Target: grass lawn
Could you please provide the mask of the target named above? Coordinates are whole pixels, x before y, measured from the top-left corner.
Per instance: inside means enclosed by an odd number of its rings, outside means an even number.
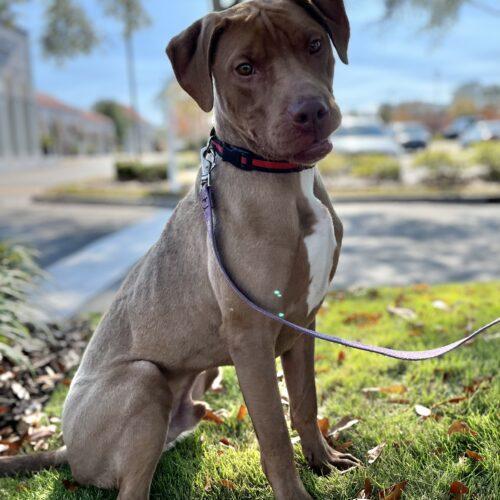
[[[367,477],[373,485],[373,498],[378,498],[378,491],[407,480],[403,498],[424,499],[449,498],[450,484],[458,480],[468,487],[470,493],[463,498],[492,499],[500,495],[500,414],[498,409],[500,386],[496,377],[500,359],[497,340],[493,332],[489,334],[439,360],[408,363],[341,348],[322,342],[317,343],[316,367],[321,416],[328,418],[331,426],[347,415],[357,417],[360,423],[340,433],[338,442],[347,446],[349,452],[363,459],[366,466],[342,475],[316,476],[306,467],[299,443],[295,445],[297,463],[307,490],[317,499],[356,499]],[[351,294],[338,293],[330,296],[319,317],[319,330],[400,349],[421,349],[435,347],[459,338],[465,332],[497,317],[500,311],[500,282],[495,283],[387,288]],[[222,410],[222,424],[203,421],[196,432],[163,457],[157,471],[152,489],[152,499],[272,499],[272,493],[261,470],[257,443],[248,416],[239,421],[237,414],[243,401],[232,367],[224,371],[224,392],[208,394],[207,399],[214,411]],[[116,493],[73,485],[68,467],[58,471],[47,471],[31,476],[0,480],[0,499],[87,499],[116,498]],[[66,389],[61,388],[54,395],[47,412],[58,416]],[[417,316],[410,320],[386,312],[389,305],[412,309]],[[367,451],[382,443],[386,443],[379,458],[368,465]],[[466,422],[466,432],[448,434],[449,427],[456,421]],[[431,416],[423,419],[415,410],[417,403],[431,410]],[[480,454],[479,461],[465,454],[468,450]],[[362,391],[373,386],[383,391]]]

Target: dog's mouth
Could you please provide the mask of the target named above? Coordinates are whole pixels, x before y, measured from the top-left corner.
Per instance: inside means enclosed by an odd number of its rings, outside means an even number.
[[[292,161],[299,164],[311,165],[317,162],[322,159],[328,154],[332,151],[333,146],[329,138],[317,141],[316,141],[309,146],[305,149],[297,153],[293,156]]]

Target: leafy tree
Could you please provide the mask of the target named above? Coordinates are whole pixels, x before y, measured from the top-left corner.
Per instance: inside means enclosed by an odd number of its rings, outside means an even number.
[[[118,145],[123,146],[126,132],[131,123],[129,116],[121,105],[115,101],[111,100],[102,100],[95,103],[93,107],[94,111],[105,115],[113,121],[115,128],[117,141]]]
[[[426,27],[430,29],[440,27],[455,20],[458,16],[463,6],[467,4],[490,13],[491,14],[500,16],[500,8],[492,5],[492,0],[488,4],[488,0],[382,0],[385,8],[385,18],[390,19],[399,11],[407,7],[423,10],[428,13],[428,19]],[[213,10],[222,10],[241,2],[243,0],[212,0]],[[350,1],[354,2],[353,0],[345,0],[348,5]]]
[[[51,57],[60,62],[69,57],[81,54],[87,54],[91,52],[99,42],[98,38],[90,21],[82,8],[71,0],[53,0],[48,5],[46,11],[46,24],[41,40],[44,53],[47,57]]]

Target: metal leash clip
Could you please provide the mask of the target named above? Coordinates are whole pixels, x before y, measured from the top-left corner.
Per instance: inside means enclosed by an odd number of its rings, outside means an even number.
[[[211,186],[211,172],[215,165],[215,155],[210,145],[208,145],[202,148],[200,153],[201,165],[201,185],[204,186],[204,185]]]

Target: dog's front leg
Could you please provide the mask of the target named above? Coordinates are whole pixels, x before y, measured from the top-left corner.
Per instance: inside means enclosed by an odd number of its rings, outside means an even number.
[[[260,446],[262,466],[278,500],[311,500],[310,496],[305,490],[294,463],[293,450],[285,420],[278,386],[275,361],[275,354],[274,337],[269,330],[263,332],[261,321],[259,327],[255,325],[244,329],[240,325],[228,335],[230,346],[230,353],[235,366],[239,382]]]
[[[317,472],[323,474],[330,472],[333,466],[344,470],[359,465],[359,461],[352,455],[340,453],[331,448],[320,432],[317,421],[317,402],[314,367],[314,339],[304,336],[300,336],[291,349],[283,354],[281,358],[290,402],[291,418],[293,427],[298,431],[300,437],[304,455],[311,468]]]

